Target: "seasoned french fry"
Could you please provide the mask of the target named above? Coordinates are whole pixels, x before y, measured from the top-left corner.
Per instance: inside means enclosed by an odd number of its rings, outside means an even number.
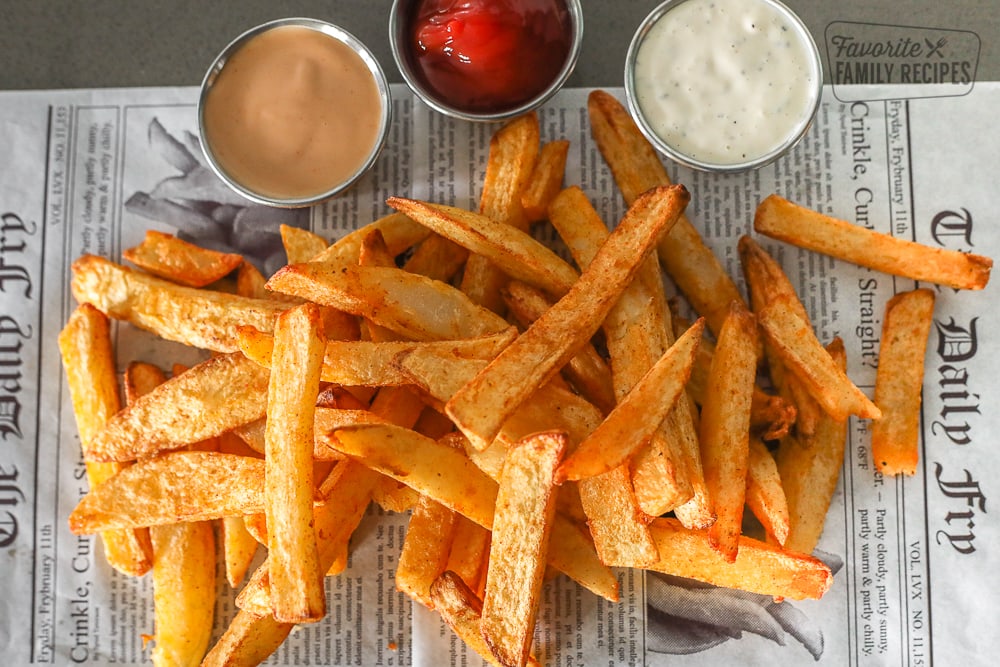
[[[478,589],[485,578],[485,565],[488,558],[491,536],[491,532],[467,518],[456,514],[454,528],[449,552],[445,569],[458,575],[470,589]]]
[[[449,415],[477,449],[487,447],[516,408],[571,358],[581,344],[593,335],[637,270],[647,251],[676,220],[690,197],[682,186],[654,190],[642,198],[632,207],[570,291],[452,398],[445,407]]]
[[[558,476],[560,480],[576,480],[605,473],[623,464],[638,447],[650,438],[682,393],[704,328],[704,321],[700,320],[674,344],[631,390],[593,433],[576,448],[559,469]]]
[[[915,474],[919,453],[921,391],[923,383],[926,347],[932,321],[935,298],[933,291],[926,289],[919,289],[895,295],[887,304],[883,325],[875,390],[875,402],[882,411],[882,418],[873,424],[871,443],[873,460],[877,470],[887,475],[904,474]]]
[[[159,386],[114,416],[103,429],[94,435],[87,457],[93,460],[128,461],[152,455],[163,449],[171,449],[207,439],[262,417],[266,410],[266,389],[269,372],[240,354],[215,356]]]
[[[76,533],[93,533],[109,529],[168,524],[183,521],[196,521],[263,512],[264,463],[261,459],[209,452],[181,451],[142,461],[126,468],[85,495],[69,517],[69,528]]]
[[[847,422],[836,420],[824,413],[808,446],[790,436],[781,440],[776,458],[789,512],[789,533],[784,545],[787,549],[811,554],[820,539],[829,506],[836,488],[841,469],[844,463],[844,453],[847,437]],[[839,369],[846,370],[846,353],[842,339],[836,338],[826,348]]]
[[[354,314],[366,316],[378,324],[415,340],[445,340],[467,338],[496,333],[505,330],[510,325],[494,313],[473,303],[469,298],[448,284],[394,268],[348,266],[338,271],[331,271],[329,266],[314,262],[284,267],[267,282],[270,289],[298,296]]]
[[[431,585],[445,570],[455,528],[456,514],[451,510],[424,496],[420,496],[411,516],[396,570],[395,580],[397,589],[405,593],[412,599],[428,607],[433,608],[430,592]]]
[[[754,221],[755,230],[770,237],[853,263],[890,274],[944,285],[958,289],[982,290],[988,282],[993,260],[983,256],[928,246],[883,234],[801,207],[777,195],[771,195],[758,205]]]
[[[430,230],[399,213],[394,213],[361,227],[343,237],[311,260],[327,265],[328,270],[334,272],[344,267],[357,265],[361,246],[364,238],[376,229],[381,232],[391,254],[397,255],[427,238],[430,234]]]
[[[549,539],[555,514],[555,474],[566,448],[565,435],[551,432],[535,434],[517,443],[509,452],[503,470],[497,499],[482,615],[483,635],[493,654],[501,664],[510,666],[526,664],[530,650],[547,557]]]
[[[485,216],[502,224],[526,231],[528,225],[521,203],[521,196],[532,174],[539,149],[539,126],[537,114],[532,112],[513,119],[492,135],[480,203],[480,213]],[[496,312],[502,306],[499,290],[506,281],[506,276],[486,258],[474,254],[469,257],[462,278],[462,290],[476,303]]]
[[[295,624],[278,622],[271,615],[255,615],[241,610],[235,616],[226,630],[201,663],[201,667],[240,667],[261,664],[285,641]]]
[[[249,325],[264,331],[272,331],[274,320],[287,306],[277,302],[184,287],[120,266],[100,257],[86,255],[73,262],[72,291],[79,303],[89,303],[112,318],[126,321],[140,328],[148,330],[163,338],[218,352],[232,352],[237,350],[235,330],[239,325]]]
[[[58,342],[66,375],[83,452],[86,457],[96,436],[110,417],[118,411],[120,406],[114,360],[111,344],[108,319],[93,306],[83,305],[76,309],[59,335]],[[152,567],[152,549],[148,531],[116,530],[102,532],[106,560],[111,566],[127,575],[140,576]],[[117,463],[88,463],[86,467],[88,482],[92,491],[119,473],[125,466]]]
[[[156,276],[190,287],[204,287],[226,276],[242,264],[243,260],[242,256],[234,253],[224,253],[200,247],[164,233],[148,229],[144,240],[140,245],[125,250],[122,254],[123,258]]]
[[[237,273],[237,293],[238,295],[256,299],[267,299],[276,296],[266,290],[266,280],[257,268],[251,263],[244,261],[239,267]]]
[[[225,567],[227,581],[233,589],[238,588],[244,579],[258,548],[258,543],[248,531],[243,517],[223,517],[221,527]]]
[[[285,250],[288,264],[295,264],[310,261],[325,251],[329,245],[327,241],[320,236],[308,230],[283,224],[279,227],[283,246]]]
[[[827,413],[839,420],[846,420],[849,415],[854,414],[867,419],[881,419],[881,412],[835,364],[816,338],[811,327],[797,315],[787,301],[782,299],[770,303],[756,315],[762,329],[787,367],[798,376]]]
[[[790,522],[787,502],[775,461],[768,449],[759,439],[751,437],[749,443],[749,452],[746,487],[746,503],[766,530],[769,536],[774,538],[779,545],[784,545],[788,535]]]
[[[311,622],[321,619],[326,612],[323,572],[319,564],[313,520],[313,480],[314,414],[320,379],[320,369],[325,343],[322,334],[319,309],[313,304],[305,304],[281,314],[276,325],[268,398],[266,433],[266,482],[265,487],[271,602],[273,616],[281,622]]]
[[[444,572],[435,580],[430,589],[431,601],[446,623],[466,644],[491,665],[502,667],[492,653],[482,634],[481,618],[482,614],[482,603],[471,589],[456,573],[449,570]],[[540,667],[539,663],[530,655],[525,663],[532,667]]]
[[[445,282],[450,282],[466,262],[469,255],[468,250],[448,239],[436,234],[432,234],[417,247],[403,266],[407,271]]]
[[[546,219],[549,204],[562,188],[570,142],[566,140],[554,140],[542,145],[531,177],[521,197],[521,201],[526,219],[530,222],[538,222]]]
[[[656,547],[648,531],[647,525],[648,517],[642,514],[636,503],[627,466],[621,466],[609,472],[581,480],[578,485],[583,506],[598,555],[603,563],[610,566],[645,567],[656,560]]]
[[[829,568],[818,559],[802,554],[784,550],[747,537],[740,536],[737,559],[731,563],[719,559],[705,532],[686,529],[675,519],[657,518],[648,526],[659,551],[659,560],[648,569],[730,588],[738,588],[754,593],[795,600],[820,598],[832,585],[832,575]]]
[[[745,498],[749,448],[749,425],[750,405],[756,370],[758,340],[754,318],[743,306],[734,302],[722,330],[710,370],[709,385],[701,416],[701,448],[706,481],[717,519],[708,530],[709,541],[728,562],[734,562],[737,554]]]
[[[567,293],[578,277],[574,269],[551,250],[524,231],[481,214],[454,207],[391,196],[387,201],[389,205],[474,253],[483,256],[509,276],[539,288],[557,297]]]
[[[625,108],[613,96],[597,89],[588,97],[588,110],[593,136],[619,187],[627,204],[631,205],[638,197],[651,188],[670,184],[670,180],[655,151],[639,130]],[[663,266],[699,314],[705,317],[709,327],[718,336],[730,302],[743,300],[738,290],[713,253],[705,244],[695,227],[682,215],[672,229],[660,241],[658,253]]]

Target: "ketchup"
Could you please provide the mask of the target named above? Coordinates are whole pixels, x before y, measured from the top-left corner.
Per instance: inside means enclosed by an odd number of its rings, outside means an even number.
[[[571,39],[571,23],[565,0],[420,0],[415,6],[410,32],[416,69],[423,82],[435,96],[451,106],[467,111],[490,112],[513,108],[537,96],[558,76],[568,56]]]

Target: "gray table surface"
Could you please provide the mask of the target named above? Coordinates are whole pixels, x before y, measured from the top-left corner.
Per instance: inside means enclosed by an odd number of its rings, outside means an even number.
[[[196,85],[218,51],[241,31],[270,19],[288,16],[309,16],[335,22],[355,34],[374,51],[392,81],[402,81],[389,53],[387,24],[390,2],[386,0],[0,0],[0,89],[26,89]],[[934,0],[785,0],[807,23],[822,48],[824,28],[835,19],[975,31],[982,42],[977,80],[1000,80],[1000,4],[995,0],[960,0],[951,3]],[[581,57],[569,86],[621,86],[626,47],[637,25],[659,0],[583,0],[585,35]]]

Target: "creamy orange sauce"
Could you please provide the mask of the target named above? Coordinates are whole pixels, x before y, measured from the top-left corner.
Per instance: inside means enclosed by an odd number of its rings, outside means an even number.
[[[284,199],[306,198],[326,192],[352,177],[368,159],[378,139],[381,116],[381,100],[374,77],[363,60],[350,47],[324,33],[304,27],[288,26],[274,28],[251,39],[228,60],[204,100],[205,136],[218,164],[229,176],[249,190],[268,197]]]

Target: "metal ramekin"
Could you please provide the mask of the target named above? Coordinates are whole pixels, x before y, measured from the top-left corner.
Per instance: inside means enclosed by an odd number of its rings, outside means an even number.
[[[208,163],[212,169],[225,183],[239,194],[256,203],[285,208],[307,207],[320,203],[341,193],[350,187],[372,167],[379,155],[388,137],[391,117],[391,98],[388,84],[381,67],[369,49],[357,38],[339,26],[315,19],[298,17],[274,20],[252,28],[236,38],[225,47],[210,66],[202,82],[198,105],[198,120],[200,141]],[[305,198],[278,198],[253,191],[232,178],[219,163],[207,138],[204,119],[204,106],[207,95],[230,58],[251,39],[269,30],[289,26],[306,28],[320,32],[350,47],[365,63],[374,79],[380,98],[381,115],[377,139],[367,157],[354,174],[344,181],[332,185],[329,190]]]
[[[580,0],[565,0],[570,19],[572,33],[570,48],[564,65],[550,85],[533,98],[513,108],[496,112],[474,112],[457,108],[438,98],[423,85],[413,63],[409,48],[408,32],[411,12],[415,2],[411,0],[394,0],[390,11],[389,36],[393,57],[406,84],[426,105],[443,114],[468,121],[490,122],[507,120],[538,108],[553,96],[566,82],[572,73],[578,59],[583,37],[583,14]]]
[[[823,81],[822,63],[820,53],[810,32],[800,18],[786,6],[777,0],[758,0],[774,7],[788,19],[790,24],[804,41],[812,57],[816,74],[816,84],[815,99],[806,121],[773,150],[763,155],[744,162],[720,164],[702,161],[680,152],[657,135],[643,115],[638,103],[635,78],[635,67],[638,50],[651,28],[663,15],[687,0],[667,0],[654,9],[642,22],[634,35],[627,52],[624,77],[627,103],[630,113],[643,134],[656,149],[675,162],[697,170],[719,173],[735,173],[760,168],[776,160],[797,144],[806,133],[811,125],[821,102]]]

